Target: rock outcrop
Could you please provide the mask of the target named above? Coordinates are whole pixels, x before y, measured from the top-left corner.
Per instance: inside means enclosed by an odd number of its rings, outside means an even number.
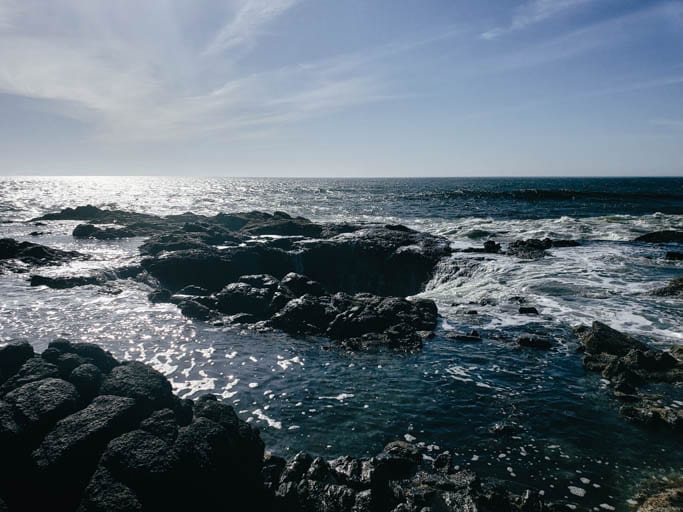
[[[638,242],[655,243],[676,243],[683,244],[683,231],[665,230],[666,231],[661,231],[650,233],[638,237],[634,240]]]
[[[627,403],[620,408],[620,413],[629,420],[651,426],[663,426],[683,431],[683,412],[678,407],[673,407],[662,397],[641,393],[638,388],[655,383],[680,385],[683,381],[683,362],[677,356],[677,351],[667,352],[653,348],[596,320],[590,328],[582,326],[575,330],[579,337],[585,353],[583,363],[588,370],[601,372],[603,377],[608,380],[616,398]]]

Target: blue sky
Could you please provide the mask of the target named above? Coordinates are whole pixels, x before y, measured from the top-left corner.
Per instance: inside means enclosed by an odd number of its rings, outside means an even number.
[[[146,174],[324,176],[648,175],[683,175],[683,0],[665,0],[221,0],[0,0],[0,174]]]

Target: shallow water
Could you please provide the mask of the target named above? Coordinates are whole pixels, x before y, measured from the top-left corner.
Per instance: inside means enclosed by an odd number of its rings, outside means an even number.
[[[683,342],[681,301],[651,296],[647,293],[683,272],[683,263],[663,260],[666,247],[631,242],[638,234],[663,229],[683,229],[683,179],[619,180],[315,180],[148,178],[1,178],[0,183],[0,220],[25,220],[45,212],[85,203],[155,213],[281,210],[319,220],[376,220],[398,222],[448,237],[456,248],[477,245],[491,235],[498,241],[547,236],[581,240],[582,247],[550,250],[552,256],[531,263],[504,256],[459,253],[442,263],[423,295],[437,300],[442,318],[437,334],[419,353],[347,353],[330,348],[325,340],[298,340],[279,333],[217,328],[183,318],[173,305],[148,303],[146,285],[120,280],[108,288],[88,287],[60,290],[28,287],[25,274],[0,275],[0,342],[26,337],[40,350],[57,336],[101,343],[120,358],[145,360],[167,375],[183,397],[213,391],[234,405],[238,412],[258,425],[269,449],[282,455],[302,450],[327,456],[375,454],[388,441],[402,437],[425,446],[427,455],[446,449],[456,453],[456,465],[533,487],[584,509],[604,505],[622,510],[640,477],[682,470],[683,448],[668,432],[649,432],[623,421],[598,374],[584,372],[570,327],[596,318],[664,347]],[[74,240],[70,234],[76,222],[51,222],[41,228],[25,223],[0,224],[0,235],[90,253],[94,259],[44,271],[78,273],[91,269],[115,267],[137,260],[138,239],[111,242]],[[526,331],[549,334],[558,340],[558,348],[550,351],[523,350],[510,343]],[[453,342],[443,334],[477,328],[485,341],[474,344]],[[493,437],[487,429],[503,420],[516,426],[512,437]],[[539,318],[518,315],[518,297],[541,310]],[[34,229],[47,233],[38,237],[27,236]]]

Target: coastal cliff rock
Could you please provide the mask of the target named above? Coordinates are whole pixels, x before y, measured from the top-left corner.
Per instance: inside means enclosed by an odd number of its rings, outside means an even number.
[[[0,446],[5,462],[0,468],[0,510],[15,511],[45,510],[90,512],[97,511],[255,510],[267,512],[419,512],[426,508],[455,512],[464,510],[545,512],[565,509],[544,504],[536,492],[528,490],[517,496],[502,486],[483,480],[470,471],[453,471],[446,455],[428,466],[417,447],[404,441],[391,442],[375,457],[358,459],[346,456],[329,461],[300,452],[288,461],[265,452],[258,430],[240,419],[231,406],[221,403],[214,395],[204,395],[195,400],[181,400],[171,392],[171,385],[159,372],[140,362],[120,363],[96,345],[57,340],[39,357],[27,343],[11,344],[0,349]],[[35,360],[43,360],[43,371]],[[33,378],[16,379],[19,374]]]

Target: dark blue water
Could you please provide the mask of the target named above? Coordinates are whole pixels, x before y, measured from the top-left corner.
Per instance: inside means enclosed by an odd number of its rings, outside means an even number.
[[[532,486],[582,509],[605,505],[624,511],[640,479],[680,472],[683,453],[680,439],[665,431],[650,431],[624,422],[599,375],[584,372],[570,327],[597,319],[663,348],[683,342],[681,299],[654,297],[649,292],[683,273],[683,264],[664,259],[665,252],[683,247],[633,243],[638,234],[665,229],[683,229],[683,179],[529,179],[299,180],[229,178],[154,178],[0,178],[0,219],[19,221],[67,206],[86,204],[156,213],[281,210],[319,220],[366,220],[402,223],[450,238],[455,249],[478,245],[489,237],[504,243],[520,238],[547,236],[579,240],[581,247],[550,250],[549,257],[531,263],[508,257],[458,253],[440,265],[424,296],[436,300],[442,319],[436,336],[419,353],[348,353],[329,348],[325,339],[294,339],[282,334],[218,328],[183,318],[174,306],[149,304],[146,286],[129,281],[115,283],[122,293],[111,295],[94,286],[57,291],[29,287],[24,274],[0,274],[0,342],[23,336],[42,349],[58,335],[103,344],[118,357],[148,361],[171,379],[178,394],[190,397],[214,391],[260,428],[269,449],[285,455],[301,450],[326,456],[374,454],[387,442],[401,437],[420,444],[428,457],[447,449],[456,454],[456,464],[524,486]],[[41,238],[29,237],[34,225],[16,222],[0,225],[0,235],[91,253],[93,260],[50,270],[54,273],[79,273],[136,262],[139,239],[120,241],[74,240],[70,234],[75,222],[50,222]],[[519,350],[513,342],[520,333],[540,332],[555,338],[556,348],[550,351]],[[445,334],[474,328],[483,333],[482,343],[464,344],[452,341]],[[517,314],[515,297],[523,297],[542,312],[536,319]],[[488,430],[501,421],[514,426],[510,436],[493,437]],[[683,407],[683,392],[673,389],[667,398],[673,407]],[[476,308],[476,317],[465,313]]]

